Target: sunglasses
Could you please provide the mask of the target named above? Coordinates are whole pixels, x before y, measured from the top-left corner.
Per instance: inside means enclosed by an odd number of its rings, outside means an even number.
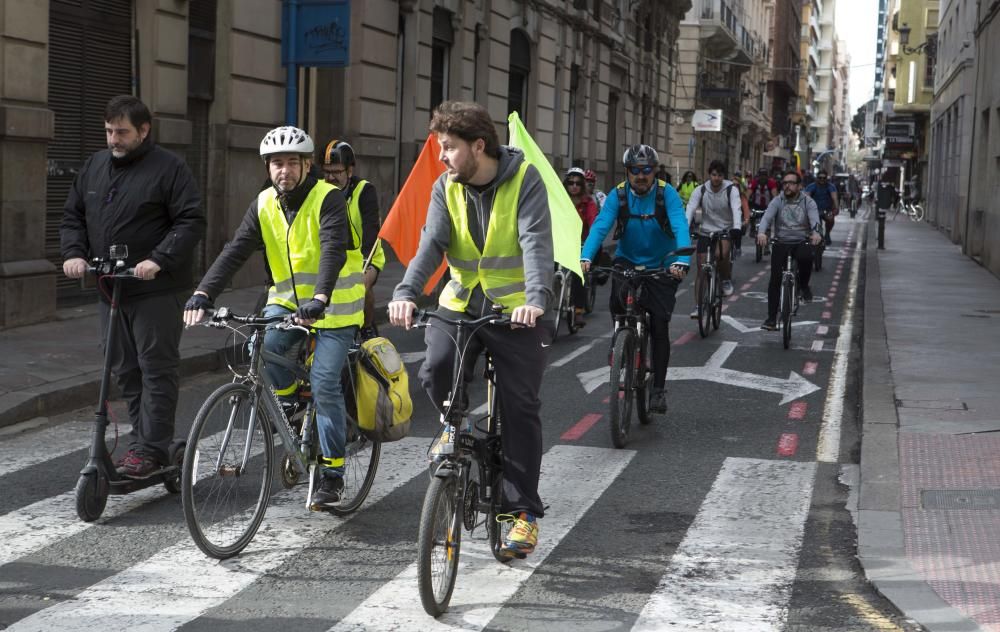
[[[584,186],[584,182],[578,181],[569,181],[565,184],[568,186],[573,186],[582,187]]]
[[[652,166],[648,166],[641,166],[643,167],[636,166],[630,167],[629,171],[633,176],[637,176],[641,174],[648,175],[652,173],[656,169]]]

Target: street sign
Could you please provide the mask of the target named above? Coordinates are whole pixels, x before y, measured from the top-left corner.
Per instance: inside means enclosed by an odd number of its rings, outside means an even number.
[[[350,0],[284,0],[282,7],[282,65],[316,67],[343,67],[349,65],[350,19]]]
[[[707,131],[718,132],[722,130],[722,109],[716,109],[714,110],[695,110],[692,119],[692,126],[695,131]]]

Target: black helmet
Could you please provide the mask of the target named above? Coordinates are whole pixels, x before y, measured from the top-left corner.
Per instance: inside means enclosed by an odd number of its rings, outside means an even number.
[[[355,166],[355,155],[352,147],[345,141],[334,139],[327,145],[323,155],[323,165],[341,164],[347,167]]]
[[[622,159],[624,167],[639,166],[657,166],[659,162],[657,153],[651,146],[643,144],[637,144],[628,148],[625,152]]]

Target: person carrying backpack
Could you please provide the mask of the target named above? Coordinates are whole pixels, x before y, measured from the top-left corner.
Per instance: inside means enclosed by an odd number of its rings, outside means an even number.
[[[692,222],[698,209],[702,210],[702,220],[697,230],[698,238],[697,251],[700,265],[703,263],[710,244],[710,234],[717,232],[728,232],[734,236],[741,233],[742,219],[742,206],[739,185],[726,179],[727,171],[725,163],[716,159],[709,164],[709,181],[695,189],[687,205],[686,213],[688,222]],[[732,280],[732,264],[730,260],[731,243],[727,240],[720,240],[715,254],[719,273],[722,280],[722,288],[724,296],[731,296],[734,291]],[[699,297],[700,281],[700,274],[695,279],[694,297]],[[698,309],[697,304],[691,314],[691,318],[698,319]]]
[[[669,268],[671,278],[646,279],[639,305],[650,314],[650,335],[653,342],[653,375],[651,412],[666,413],[665,383],[670,355],[669,323],[674,307],[677,286],[687,273],[690,257],[686,256],[666,259],[666,255],[676,249],[690,246],[689,229],[679,194],[664,182],[655,179],[654,174],[659,162],[657,152],[648,145],[638,144],[627,148],[623,158],[627,178],[610,193],[592,226],[581,253],[581,266],[586,273],[595,260],[608,233],[615,225],[618,242],[613,264],[629,267]],[[610,301],[611,315],[625,313],[625,307],[621,298],[621,284],[613,280]]]

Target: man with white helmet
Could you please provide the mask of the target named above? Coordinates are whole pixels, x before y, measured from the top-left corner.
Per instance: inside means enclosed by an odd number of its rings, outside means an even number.
[[[267,133],[259,148],[272,183],[252,201],[237,232],[213,264],[185,306],[184,322],[190,326],[199,322],[232,276],[254,252],[263,248],[273,281],[264,315],[293,314],[296,323],[316,329],[316,346],[309,379],[317,411],[323,467],[312,496],[312,509],[321,510],[339,502],[343,484],[345,433],[345,407],[340,378],[348,349],[362,323],[364,302],[363,259],[357,244],[353,244],[344,196],[336,187],[309,175],[314,147],[312,139],[301,129],[284,125]],[[302,332],[271,329],[265,336],[264,349],[281,355],[301,340]],[[268,376],[280,398],[292,399],[297,386],[292,375],[280,367],[268,366]]]

